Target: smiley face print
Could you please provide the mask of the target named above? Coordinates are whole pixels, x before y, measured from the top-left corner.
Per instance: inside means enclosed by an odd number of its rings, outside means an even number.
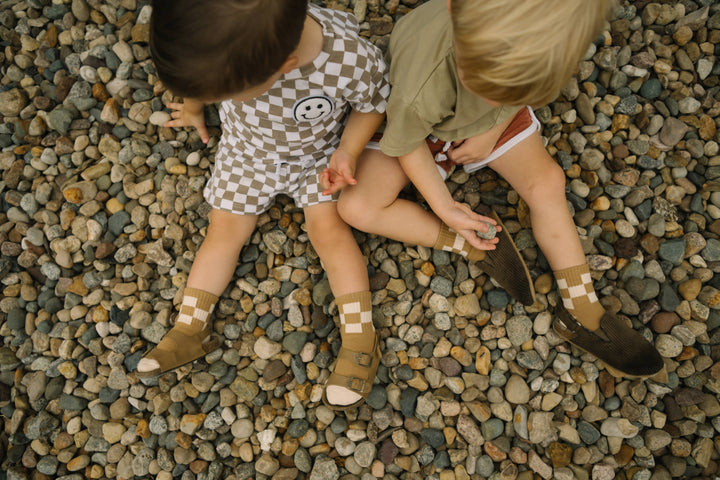
[[[320,95],[313,96],[309,96],[301,99],[296,102],[293,108],[293,117],[297,122],[308,121],[313,122],[321,119],[331,114],[334,109],[334,104],[331,99],[326,96]]]

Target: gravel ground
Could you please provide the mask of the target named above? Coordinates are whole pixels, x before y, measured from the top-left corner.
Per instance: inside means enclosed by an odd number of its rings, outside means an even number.
[[[549,328],[558,295],[529,228],[527,205],[493,172],[455,173],[448,184],[455,197],[471,205],[490,204],[503,216],[536,279],[537,305],[525,309],[460,257],[357,233],[369,261],[375,324],[383,336],[384,352],[376,383],[365,407],[337,414],[320,404],[322,388],[340,343],[329,286],[307,236],[301,211],[284,197],[261,219],[219,304],[214,327],[224,346],[203,360],[144,383],[133,372],[141,355],[164,335],[206,227],[209,208],[202,198],[220,131],[217,113],[208,108],[213,139],[203,146],[196,132],[163,128],[171,95],[158,84],[147,46],[150,8],[146,0],[0,0],[0,203],[0,432],[0,479],[156,478],[161,479],[459,479],[717,479],[720,447],[720,272],[720,81],[720,5],[711,0],[623,4],[607,32],[598,37],[556,102],[537,111],[548,147],[566,171],[570,205],[604,305],[631,318],[635,327],[655,342],[667,365],[667,382],[616,380],[596,359],[573,350]],[[384,49],[395,21],[416,4],[416,0],[336,0],[329,5],[356,12],[363,33]]]

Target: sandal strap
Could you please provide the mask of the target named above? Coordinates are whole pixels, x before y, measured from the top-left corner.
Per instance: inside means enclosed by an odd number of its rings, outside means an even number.
[[[166,371],[172,369],[208,354],[207,348],[204,343],[210,335],[210,328],[206,328],[199,330],[192,325],[188,325],[183,323],[178,323],[167,332],[160,342],[151,351],[146,354],[144,358],[155,360],[160,366],[160,371]]]
[[[591,331],[587,329],[571,314],[567,310],[564,306],[560,305],[557,311],[557,320],[561,323],[563,328],[572,334],[573,338],[574,337],[583,332],[594,335],[603,341],[610,341],[606,333],[603,329],[604,322],[614,320],[613,316],[607,312],[605,312],[600,322],[600,326],[597,330]]]
[[[338,362],[342,360],[350,362],[364,368],[367,368],[371,366],[374,359],[373,354],[369,353],[362,352],[358,352],[345,348],[341,348],[338,354],[337,358]]]
[[[347,376],[333,372],[328,379],[327,385],[335,385],[347,388],[363,396],[366,396],[372,388],[372,384],[369,379],[356,377]]]
[[[344,387],[366,397],[372,388],[373,383],[380,361],[379,337],[376,333],[372,352],[359,352],[342,346],[338,354],[334,370],[328,379],[326,385],[335,385]]]

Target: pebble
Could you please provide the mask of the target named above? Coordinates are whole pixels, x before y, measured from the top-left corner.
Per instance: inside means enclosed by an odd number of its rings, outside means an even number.
[[[517,404],[524,404],[528,402],[531,394],[530,389],[524,379],[518,375],[512,375],[508,380],[505,386],[505,396],[510,403]]]

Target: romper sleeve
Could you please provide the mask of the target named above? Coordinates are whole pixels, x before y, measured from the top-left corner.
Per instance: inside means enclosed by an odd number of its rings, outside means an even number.
[[[348,74],[353,79],[344,86],[343,96],[351,105],[354,110],[364,113],[386,113],[387,101],[390,91],[390,86],[388,78],[388,67],[379,49],[366,40],[358,37],[356,52],[345,52],[344,68],[353,70]],[[357,58],[350,58],[353,54]]]

